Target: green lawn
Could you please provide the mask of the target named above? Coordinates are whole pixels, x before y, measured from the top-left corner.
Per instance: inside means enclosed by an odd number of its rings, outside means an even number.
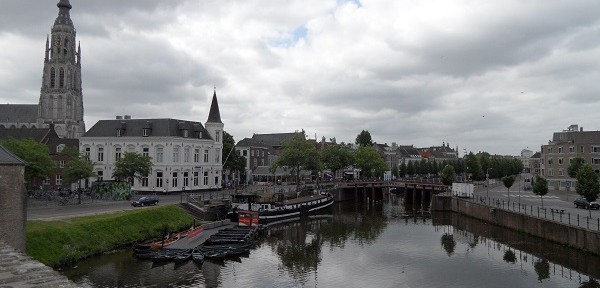
[[[141,241],[160,237],[165,229],[172,232],[185,230],[193,225],[193,218],[178,206],[171,205],[132,210],[110,214],[70,218],[65,220],[53,221],[27,221],[27,237],[26,250],[28,255],[43,263],[52,267],[57,267],[73,263],[79,260],[90,256],[109,251]]]

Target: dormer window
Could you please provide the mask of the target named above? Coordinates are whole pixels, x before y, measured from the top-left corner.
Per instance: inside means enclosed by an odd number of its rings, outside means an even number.
[[[124,133],[124,130],[122,129],[117,129],[116,132],[116,136],[118,137],[122,137]]]
[[[148,128],[143,128],[142,133],[143,137],[148,137],[150,133],[150,129]]]
[[[61,153],[65,147],[65,144],[59,144],[56,148],[56,152],[59,153]]]
[[[186,138],[188,137],[188,131],[189,130],[185,129],[183,131],[183,137]]]

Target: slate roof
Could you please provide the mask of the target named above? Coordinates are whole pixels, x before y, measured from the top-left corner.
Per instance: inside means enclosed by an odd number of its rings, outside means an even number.
[[[37,121],[38,111],[38,105],[34,104],[0,104],[0,122],[9,122],[30,123],[34,123]]]
[[[294,132],[292,133],[285,133],[263,134],[254,134],[252,138],[253,140],[262,142],[266,144],[267,145],[274,147],[278,147],[282,146],[290,141],[293,137],[297,135],[303,137],[304,139],[304,134],[301,132]]]
[[[236,144],[236,147],[252,147],[269,148],[269,145],[266,144],[260,141],[255,140],[251,138],[245,138],[241,140]]]
[[[170,119],[124,119],[102,120],[99,121],[85,133],[82,137],[117,137],[117,130],[121,129],[121,137],[143,137],[143,129],[149,129],[149,135],[146,137],[184,137],[184,130],[188,131],[187,138],[191,138],[213,140],[211,136],[200,122],[188,121],[168,118]]]
[[[24,165],[27,163],[21,159],[6,148],[4,146],[0,145],[0,165]]]
[[[214,92],[207,122],[214,123],[222,123],[220,115],[220,112],[217,99],[216,92],[215,90]]]
[[[56,147],[61,144],[63,144],[67,147],[73,147],[78,148],[79,144],[79,139],[60,138],[56,133],[53,128],[0,128],[0,139],[6,139],[10,138],[19,139],[32,139],[39,143],[43,144],[47,146],[50,154],[56,154]]]
[[[541,152],[535,152],[537,153],[533,154],[531,158],[541,158]]]

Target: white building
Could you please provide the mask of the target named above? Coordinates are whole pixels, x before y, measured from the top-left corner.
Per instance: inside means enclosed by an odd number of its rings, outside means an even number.
[[[118,116],[112,120],[100,120],[80,138],[80,152],[88,156],[94,163],[94,172],[98,176],[90,181],[103,180],[114,180],[112,176],[116,162],[126,152],[134,152],[152,157],[153,166],[149,177],[134,181],[132,191],[156,192],[193,191],[220,188],[222,179],[222,158],[223,140],[222,136],[224,125],[221,121],[216,92],[214,92],[208,119],[204,126],[199,122],[171,119],[133,119],[129,116],[122,117]]]

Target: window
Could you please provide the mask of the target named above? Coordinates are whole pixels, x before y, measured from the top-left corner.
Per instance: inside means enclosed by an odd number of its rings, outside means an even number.
[[[189,186],[189,172],[183,172],[183,187],[185,187]]]
[[[251,157],[254,157],[254,150],[251,150]]]
[[[563,159],[561,158],[558,159],[558,164],[561,165],[563,164]]]
[[[221,134],[220,130],[216,130],[215,137],[215,141],[218,143],[220,143],[221,140],[219,139],[221,139],[220,134]]]
[[[243,150],[242,153],[243,156],[246,157],[247,157],[248,153],[247,154],[248,151],[247,150]]]
[[[90,157],[91,152],[91,148],[89,147],[85,147],[84,149],[84,153],[85,157],[89,159]]]
[[[148,157],[149,155],[149,148],[147,147],[143,147],[142,150],[142,156],[144,156]]]
[[[173,162],[179,162],[179,147],[174,147],[173,150]]]
[[[150,133],[150,129],[148,128],[143,128],[142,133],[143,137],[148,137]]]
[[[261,166],[265,166],[265,159],[263,159],[265,158],[261,159]]]
[[[558,147],[558,153],[563,153],[563,147]]]
[[[220,163],[220,155],[221,157],[220,153],[221,155],[220,149],[215,149],[215,163]]]
[[[257,158],[253,158],[253,166],[256,167],[257,165]]]
[[[552,147],[548,147],[547,150],[548,153],[552,153]]]
[[[56,186],[61,186],[62,184],[62,175],[56,175],[56,183],[55,181]]]
[[[208,163],[209,159],[209,151],[210,150],[206,149],[204,151],[204,163]]]
[[[177,186],[178,188],[178,173],[176,172],[172,172],[172,179],[171,184],[172,182],[172,187],[176,188]]]
[[[214,181],[214,185],[216,186],[220,186],[219,183],[220,185],[219,181],[219,177],[217,176],[215,176]]]
[[[50,180],[47,176],[43,181],[42,184],[45,185],[49,185],[50,184]]]
[[[198,186],[199,181],[198,177],[199,179],[198,175],[199,177],[199,172],[195,171],[193,174],[193,184],[194,186]]]
[[[548,176],[553,176],[553,172],[552,169],[548,169],[547,173],[548,171]]]
[[[188,131],[189,130],[185,129],[183,131],[183,137],[186,138],[188,137]]]
[[[551,158],[549,159],[548,160],[548,164],[551,165],[552,165],[552,161],[553,162]]]
[[[141,186],[144,187],[148,187],[148,183],[149,181],[148,177],[142,177],[141,180]]]
[[[59,87],[61,88],[65,87],[64,86],[65,75],[64,68],[61,67],[59,71]]]
[[[584,153],[584,146],[582,146],[584,145],[580,146],[580,153]]]
[[[102,147],[98,147],[97,156],[97,161],[99,162],[103,162],[104,154],[104,148]]]
[[[203,185],[206,185],[204,186],[208,185],[208,172],[204,172],[203,179]]]
[[[123,129],[116,129],[116,136],[118,137],[122,137],[123,131]]]
[[[157,147],[156,150],[156,162],[158,163],[162,163],[163,161],[163,156],[164,150],[163,152],[163,147]]]
[[[55,76],[56,78],[55,68],[52,67],[50,71],[50,87],[53,88],[55,87]]]
[[[592,158],[592,164],[595,165],[600,165],[600,158]]]
[[[564,172],[563,169],[559,169],[559,176],[564,176]]]
[[[122,155],[121,147],[115,147],[115,161],[119,161],[121,159]]]
[[[599,153],[600,151],[600,146],[592,146],[592,153]]]
[[[194,151],[194,163],[199,163],[200,161],[200,150],[199,148],[195,148]]]
[[[64,168],[65,166],[65,160],[59,160],[58,163],[59,168]]]
[[[57,153],[61,153],[65,147],[65,145],[63,144],[59,144],[58,146],[57,144],[56,151]]]
[[[156,185],[154,186],[159,187],[163,187],[163,172],[156,172]]]
[[[101,171],[97,171],[97,181],[103,181],[103,171],[99,170]]]
[[[574,146],[570,146],[569,149],[569,153],[574,153],[575,151],[575,147]]]
[[[184,150],[184,161],[185,163],[189,163],[190,161],[190,148],[188,147],[187,146]]]

